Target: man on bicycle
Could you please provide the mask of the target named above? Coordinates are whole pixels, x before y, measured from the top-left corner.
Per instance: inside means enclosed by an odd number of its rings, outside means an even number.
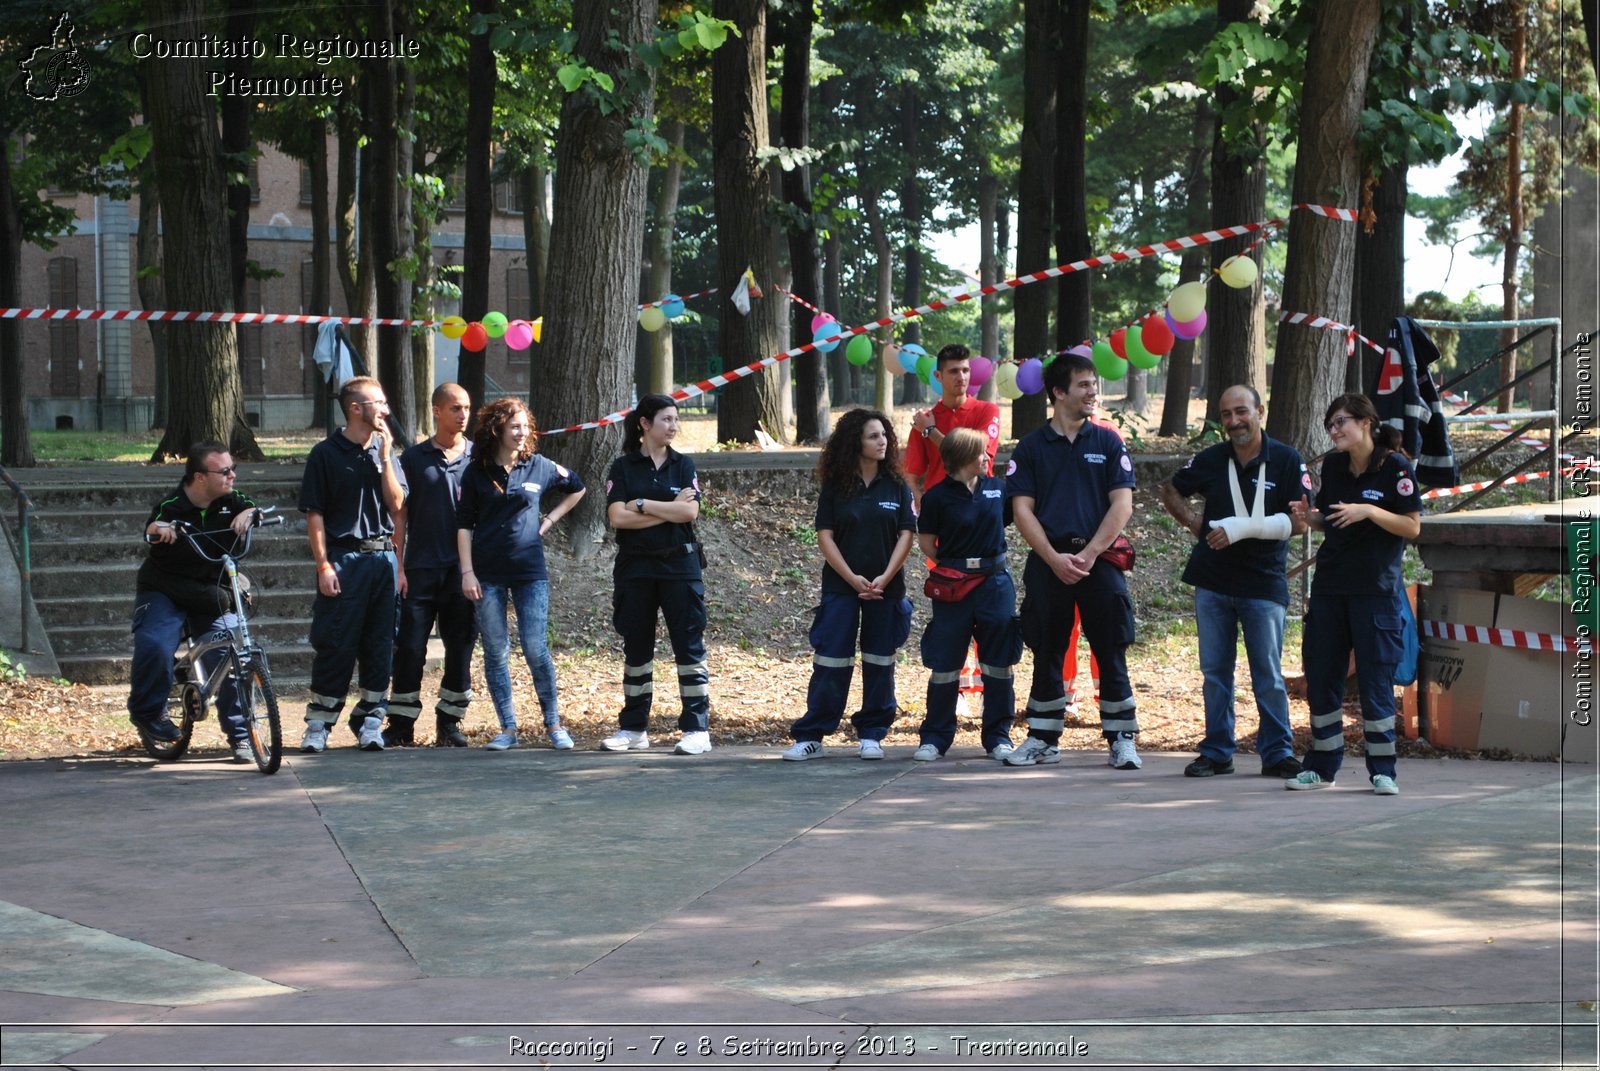
[[[173,656],[186,623],[194,636],[233,626],[235,610],[220,567],[198,554],[173,524],[178,521],[192,529],[201,546],[211,553],[230,552],[257,515],[253,501],[234,490],[235,468],[226,444],[205,441],[191,446],[180,487],[155,505],[143,531],[153,542],[138,572],[132,628],[134,643],[128,708],[130,719],[143,735],[165,743],[179,739],[180,731],[167,716],[167,704],[173,685]],[[219,722],[233,750],[235,761],[254,762],[232,677],[223,680],[216,703]],[[207,671],[224,652],[219,650],[207,657]]]

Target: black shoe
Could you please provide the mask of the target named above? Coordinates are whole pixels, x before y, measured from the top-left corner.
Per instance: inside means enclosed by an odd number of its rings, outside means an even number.
[[[165,714],[151,719],[129,718],[135,727],[142,733],[157,741],[166,742],[174,742],[180,740],[183,735],[180,730]]]
[[[1262,776],[1284,779],[1292,778],[1302,772],[1302,764],[1291,755],[1270,766],[1264,766],[1261,772]]]
[[[1185,767],[1184,775],[1188,777],[1208,777],[1235,773],[1232,760],[1220,763],[1201,755]]]
[[[436,733],[435,746],[444,747],[468,747],[468,741],[461,729],[461,723],[460,719],[443,715],[436,715]]]
[[[415,719],[402,717],[391,714],[382,735],[385,748],[414,746],[414,739]]]

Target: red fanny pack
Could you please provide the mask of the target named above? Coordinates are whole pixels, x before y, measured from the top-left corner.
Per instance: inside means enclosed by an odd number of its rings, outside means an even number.
[[[963,600],[979,585],[987,579],[988,573],[971,573],[958,569],[942,566],[935,566],[930,569],[924,587],[924,593],[932,600],[942,602],[958,602]]]
[[[1110,564],[1124,572],[1131,571],[1134,567],[1136,559],[1136,551],[1127,536],[1119,535],[1114,541],[1100,556]]]

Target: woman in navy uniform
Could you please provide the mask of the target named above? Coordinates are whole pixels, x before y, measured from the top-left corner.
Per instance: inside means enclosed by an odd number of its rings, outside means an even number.
[[[1403,588],[1401,565],[1405,543],[1420,534],[1421,503],[1411,462],[1398,450],[1399,432],[1381,423],[1371,401],[1365,395],[1347,394],[1334,399],[1326,411],[1325,426],[1335,447],[1323,463],[1321,485],[1311,509],[1303,499],[1292,506],[1294,514],[1324,534],[1305,620],[1302,644],[1313,737],[1301,774],[1284,782],[1287,788],[1300,790],[1332,787],[1344,752],[1343,695],[1349,656],[1354,651],[1364,725],[1366,767],[1375,794],[1397,795],[1394,673],[1403,651],[1402,619],[1396,603]]]
[[[612,465],[607,478],[607,520],[617,533],[618,552],[614,568],[614,625],[624,642],[624,700],[617,732],[600,743],[608,752],[648,749],[648,722],[653,693],[653,665],[658,612],[664,618],[674,653],[681,706],[677,754],[702,755],[713,747],[708,730],[709,694],[704,638],[706,616],[701,551],[693,525],[699,514],[700,493],[694,462],[670,447],[679,427],[676,401],[664,395],[646,395],[628,415],[623,454]]]
[[[983,434],[970,428],[955,428],[938,444],[947,477],[924,494],[918,525],[919,549],[941,567],[984,577],[959,601],[934,601],[932,618],[921,639],[922,664],[930,670],[926,709],[914,761],[937,761],[951,746],[956,732],[956,705],[960,673],[969,644],[976,640],[983,688],[982,746],[990,757],[1002,761],[1014,751],[1009,732],[1014,716],[1012,667],[1021,655],[1021,638],[1014,619],[1015,588],[1006,563],[1005,524],[1005,480],[983,474],[987,459]]]
[[[484,651],[484,673],[502,731],[485,746],[491,750],[505,750],[517,746],[517,727],[509,675],[508,599],[515,608],[522,650],[532,677],[550,742],[555,749],[570,749],[574,742],[560,722],[554,664],[547,647],[549,585],[542,536],[580,501],[586,488],[580,476],[535,453],[537,432],[533,417],[521,399],[504,398],[483,407],[477,415],[471,463],[462,471],[460,499],[456,511],[458,548],[463,593],[476,604],[476,620]],[[541,502],[548,498],[556,504],[541,517]]]
[[[809,640],[815,652],[805,714],[790,727],[795,744],[782,754],[785,760],[802,761],[821,755],[823,737],[839,729],[853,673],[858,633],[861,654],[863,691],[861,709],[850,718],[859,738],[861,759],[883,759],[882,739],[887,735],[897,711],[894,676],[895,654],[909,634],[912,606],[906,595],[902,568],[910,552],[916,520],[911,489],[900,469],[898,444],[889,419],[880,410],[852,409],[840,419],[821,454],[818,467],[820,491],[814,525],[824,560],[821,601],[815,610]]]

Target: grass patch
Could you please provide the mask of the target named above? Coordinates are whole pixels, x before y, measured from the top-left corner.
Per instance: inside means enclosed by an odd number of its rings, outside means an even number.
[[[60,465],[106,463],[144,463],[149,461],[161,439],[161,432],[157,430],[141,433],[82,431],[38,430],[31,433],[31,441],[36,458],[41,463]],[[303,458],[324,435],[315,431],[309,430],[292,434],[257,435],[256,441],[268,460],[286,460]]]

